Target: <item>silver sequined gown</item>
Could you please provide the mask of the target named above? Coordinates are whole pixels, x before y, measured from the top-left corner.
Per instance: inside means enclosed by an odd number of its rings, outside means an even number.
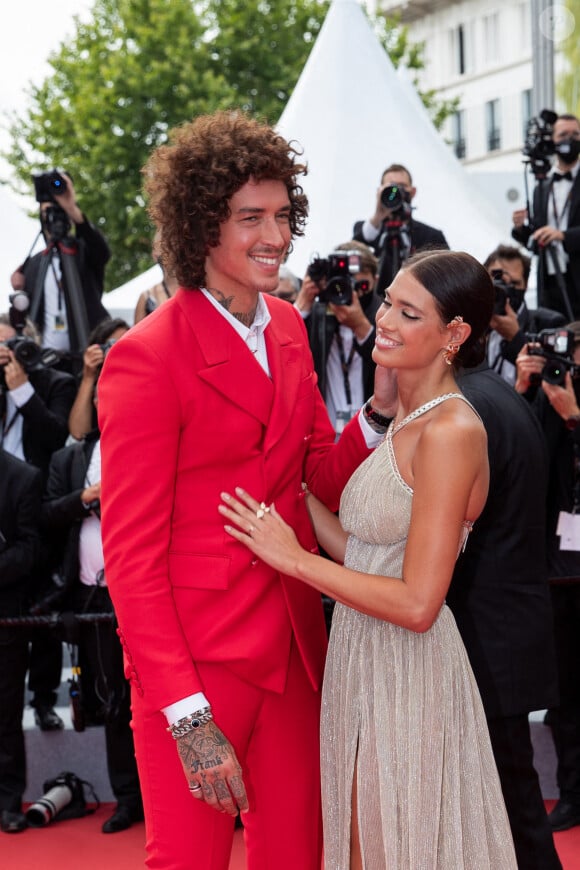
[[[355,759],[357,763],[358,810],[364,870],[517,870],[512,840],[481,702],[468,659],[451,611],[444,604],[433,626],[422,635],[336,604],[324,681],[321,737],[325,870],[349,870],[351,794]],[[391,427],[385,440],[353,475],[343,493],[340,510],[341,523],[349,535],[345,564],[354,570],[401,578],[413,494],[399,474],[393,452]],[[410,415],[413,419],[435,405],[430,403]],[[446,394],[439,401],[462,395]]]

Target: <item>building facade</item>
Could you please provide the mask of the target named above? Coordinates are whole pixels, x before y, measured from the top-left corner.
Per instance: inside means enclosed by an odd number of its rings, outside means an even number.
[[[527,123],[532,114],[532,5],[530,0],[442,0],[406,0],[378,0],[377,11],[398,16],[409,29],[410,41],[424,43],[425,68],[417,74],[421,89],[435,89],[440,98],[460,97],[459,111],[446,121],[442,134],[459,159],[507,216],[514,208],[525,204],[524,165],[522,151]],[[556,38],[554,66],[556,79],[564,61]],[[565,107],[557,105],[543,107],[565,112]]]

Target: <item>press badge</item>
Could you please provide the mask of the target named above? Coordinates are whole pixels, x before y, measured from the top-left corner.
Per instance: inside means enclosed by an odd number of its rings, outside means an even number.
[[[561,511],[559,515],[556,533],[560,538],[560,550],[575,551],[580,551],[580,514],[573,514]]]
[[[352,410],[337,410],[336,414],[336,418],[335,429],[337,436],[341,435],[346,425],[350,420],[352,416]]]
[[[66,327],[66,323],[62,315],[56,313],[54,320],[54,327],[55,331],[63,331]]]

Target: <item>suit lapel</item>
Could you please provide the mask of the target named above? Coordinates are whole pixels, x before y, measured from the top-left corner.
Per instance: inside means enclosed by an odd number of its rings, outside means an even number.
[[[205,361],[205,366],[198,369],[197,375],[225,398],[230,403],[243,409],[254,416],[264,425],[268,424],[274,391],[272,383],[241,338],[227,321],[204,296],[201,291],[180,289],[175,297],[176,303],[184,312]]]
[[[576,175],[571,191],[570,210],[569,217],[570,219],[569,224],[571,223],[576,224],[576,221],[572,219],[580,205],[580,170]]]
[[[304,351],[303,343],[292,337],[292,319],[296,316],[291,306],[284,302],[288,309],[272,304],[270,298],[264,297],[273,316],[265,332],[267,352],[274,389],[274,395],[269,424],[264,443],[265,450],[270,449],[284,436],[295,407],[296,399],[302,375],[302,367],[301,362]]]

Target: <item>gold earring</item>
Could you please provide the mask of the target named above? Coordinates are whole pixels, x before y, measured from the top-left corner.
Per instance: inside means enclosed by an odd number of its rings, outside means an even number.
[[[445,362],[448,366],[452,366],[459,349],[459,345],[451,343],[442,351],[443,358]]]

